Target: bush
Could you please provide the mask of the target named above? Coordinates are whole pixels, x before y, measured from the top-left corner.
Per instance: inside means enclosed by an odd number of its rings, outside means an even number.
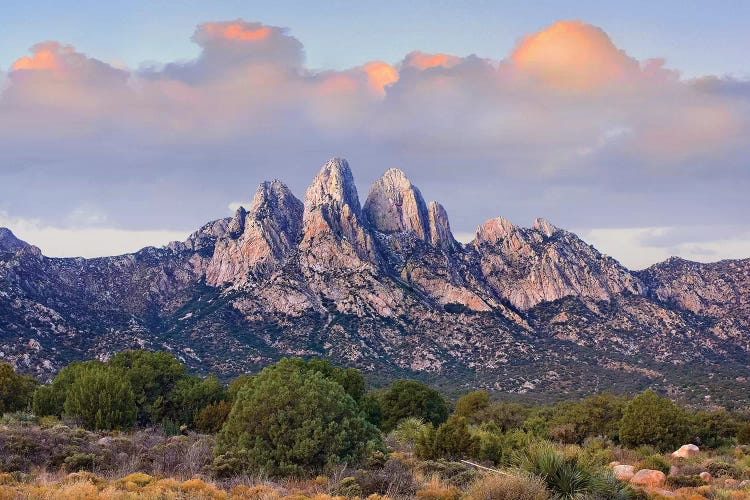
[[[745,445],[750,445],[750,423],[745,423],[740,426],[737,433],[737,440],[738,444]]]
[[[100,368],[104,366],[100,361],[87,361],[85,362],[72,362],[61,369],[58,373],[50,386],[39,386],[34,393],[32,405],[33,412],[38,416],[62,416],[67,395],[69,389],[81,375],[91,369]]]
[[[620,425],[620,440],[623,445],[634,447],[641,445],[651,445],[663,451],[676,448],[688,440],[689,436],[688,418],[684,411],[669,399],[659,397],[652,390],[648,390],[637,396],[626,405]]]
[[[362,495],[362,489],[358,483],[355,477],[344,477],[338,484],[334,489],[333,493],[338,496],[341,496],[349,498],[358,497]]]
[[[632,494],[631,490],[616,479],[610,471],[586,466],[580,462],[577,455],[566,455],[557,451],[548,444],[538,443],[529,447],[527,451],[519,456],[518,461],[519,466],[525,471],[541,478],[552,493],[558,498],[576,498],[583,497],[606,498],[629,498]]]
[[[419,471],[426,477],[437,477],[442,481],[454,486],[464,489],[480,475],[475,469],[460,462],[453,462],[442,459],[434,461],[426,461],[418,465]]]
[[[707,483],[698,475],[683,475],[679,476],[667,476],[667,485],[674,489],[685,488],[694,488],[703,486]]]
[[[530,409],[518,403],[504,402],[495,402],[477,411],[469,421],[473,423],[492,423],[498,427],[501,431],[506,432],[513,429],[521,428],[524,423],[529,417],[530,413]]]
[[[97,457],[92,453],[75,453],[65,458],[63,465],[63,469],[68,472],[92,471]]]
[[[387,460],[382,469],[372,470],[358,470],[356,476],[356,482],[361,488],[363,495],[378,494],[384,494],[394,497],[411,497],[415,494],[417,487],[411,468],[402,461],[397,459],[392,458]]]
[[[460,490],[454,486],[445,486],[436,480],[432,480],[423,488],[417,491],[415,497],[420,500],[459,500],[461,496]]]
[[[400,421],[395,429],[390,434],[398,444],[410,451],[415,447],[417,443],[428,430],[429,427],[423,423],[421,419],[413,417],[409,417]]]
[[[626,402],[625,398],[607,393],[586,398],[576,403],[562,403],[556,407],[560,410],[550,423],[551,428],[560,427],[566,427],[566,433],[557,437],[564,442],[581,444],[587,437],[604,436],[614,440],[619,439],[619,428]]]
[[[489,405],[489,395],[484,391],[473,391],[461,397],[457,402],[454,414],[460,417],[464,417],[470,420],[476,413],[486,409]]]
[[[215,434],[219,432],[228,417],[231,410],[231,405],[225,401],[220,401],[217,403],[211,404],[205,407],[196,417],[194,423],[196,430],[204,433]]]
[[[151,417],[154,422],[163,422],[166,418],[179,425],[191,425],[201,410],[207,406],[222,400],[225,396],[224,388],[215,376],[203,378],[196,376],[190,376],[179,379],[166,397],[158,397],[151,407]]]
[[[64,410],[66,416],[77,419],[85,428],[95,430],[126,429],[132,427],[136,421],[137,409],[133,392],[128,381],[123,376],[121,372],[115,369],[97,366],[92,366],[80,374],[69,388],[65,399]]]
[[[723,461],[713,461],[706,464],[705,469],[708,472],[714,477],[730,477],[735,478],[739,477],[739,472],[736,466],[730,463]]]
[[[300,369],[299,364],[289,359],[284,359],[278,363],[266,368],[239,392],[231,413],[217,439],[216,456],[231,453],[240,462],[235,464],[247,470],[260,471],[276,476],[295,475],[318,471],[339,463],[353,464],[362,459],[371,440],[379,447],[380,435],[376,428],[366,421],[356,403],[340,384],[326,378],[320,372]]]
[[[400,380],[393,383],[390,387],[382,396],[381,402],[382,418],[382,427],[385,432],[390,432],[403,418],[414,417],[419,418],[434,425],[439,425],[448,419],[448,408],[446,402],[438,392],[425,384],[416,381]]]
[[[31,402],[34,391],[37,385],[37,381],[32,377],[23,375],[17,375],[12,365],[6,362],[0,362],[0,414],[7,412],[14,412],[24,410],[28,410]]]
[[[472,484],[465,496],[466,500],[544,500],[549,499],[551,495],[544,482],[537,477],[518,472],[514,474],[486,474]]]
[[[462,417],[452,416],[448,421],[442,424],[436,429],[431,426],[417,440],[415,452],[418,457],[424,459],[436,459],[440,458],[457,459],[477,456],[479,449],[479,439],[470,433],[466,419]]]
[[[662,472],[666,475],[668,475],[671,467],[670,463],[660,455],[651,455],[639,461],[637,465],[636,470],[644,469],[657,470]]]

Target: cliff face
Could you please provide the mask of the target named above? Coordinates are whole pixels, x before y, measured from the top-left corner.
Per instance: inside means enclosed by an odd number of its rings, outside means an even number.
[[[726,397],[747,398],[747,385],[736,377],[750,365],[750,260],[700,264],[674,259],[635,274],[568,232],[538,218],[532,228],[521,228],[498,216],[480,225],[472,242],[463,246],[454,239],[445,209],[437,202],[426,203],[420,192],[399,169],[390,169],[374,183],[362,208],[348,162],[333,158],[323,166],[300,202],[280,180],[259,185],[250,207],[239,209],[233,217],[208,223],[184,241],[123,256],[94,259],[52,259],[0,228],[0,356],[26,371],[47,377],[72,359],[107,356],[118,349],[137,347],[172,350],[196,369],[228,375],[255,369],[283,355],[316,355],[376,372],[381,377],[416,376],[456,388],[477,386],[544,397],[608,389],[624,389],[658,385],[677,392],[689,376],[697,387],[727,383]]]

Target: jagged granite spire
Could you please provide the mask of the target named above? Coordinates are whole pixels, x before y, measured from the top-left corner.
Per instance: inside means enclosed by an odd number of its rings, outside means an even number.
[[[0,252],[9,252],[14,253],[20,250],[29,246],[27,243],[19,239],[14,235],[12,231],[6,228],[0,227]]]
[[[372,228],[383,233],[410,232],[414,233],[418,239],[429,241],[428,211],[427,206],[419,190],[413,185],[402,171],[395,168],[390,168],[372,185],[363,210],[364,216]]]

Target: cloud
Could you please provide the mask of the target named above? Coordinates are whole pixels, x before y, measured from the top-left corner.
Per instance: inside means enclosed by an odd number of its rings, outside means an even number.
[[[154,246],[161,247],[172,241],[184,241],[190,232],[149,230],[127,230],[109,227],[82,227],[74,228],[49,226],[37,220],[12,217],[4,212],[0,212],[0,227],[10,227],[18,238],[40,248],[44,255],[52,257],[96,257],[114,255],[133,252],[148,246]]]
[[[194,59],[132,69],[115,67],[59,42],[42,42],[16,59],[0,92],[0,209],[59,228],[74,227],[87,217],[69,218],[79,207],[92,207],[107,217],[96,224],[130,230],[195,227],[206,220],[224,215],[228,201],[247,199],[261,180],[280,177],[301,195],[320,164],[333,155],[348,157],[364,194],[368,184],[390,166],[402,167],[424,193],[447,206],[455,232],[468,234],[485,219],[499,215],[520,221],[548,215],[557,225],[592,230],[599,228],[687,227],[721,221],[728,225],[747,224],[750,144],[750,82],[715,76],[685,81],[661,59],[638,60],[614,44],[603,29],[578,21],[562,21],[522,38],[510,54],[459,55],[410,51],[399,61],[365,61],[355,67],[339,70],[306,68],[304,46],[287,28],[240,20],[199,24],[192,37],[200,51]],[[639,251],[655,256],[643,243]],[[670,247],[688,253],[686,245]]]

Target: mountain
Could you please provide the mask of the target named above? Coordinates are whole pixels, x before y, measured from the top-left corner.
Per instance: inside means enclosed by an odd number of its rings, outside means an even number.
[[[261,183],[249,208],[239,208],[233,217],[207,223],[185,241],[121,256],[97,258],[49,258],[5,229],[0,230],[0,356],[21,370],[47,379],[72,359],[106,358],[118,350],[131,347],[171,350],[193,369],[228,376],[255,370],[282,356],[320,356],[365,370],[376,384],[397,377],[420,378],[456,392],[478,387],[500,394],[543,401],[605,390],[629,391],[651,386],[702,405],[718,402],[746,405],[750,402],[750,260],[700,264],[674,258],[637,273],[629,270],[574,235],[538,218],[531,228],[519,228],[500,216],[478,226],[473,241],[463,245],[454,239],[445,209],[438,202],[427,201],[401,170],[389,169],[373,184],[362,206],[348,162],[337,158],[327,161],[299,201],[281,181]]]

